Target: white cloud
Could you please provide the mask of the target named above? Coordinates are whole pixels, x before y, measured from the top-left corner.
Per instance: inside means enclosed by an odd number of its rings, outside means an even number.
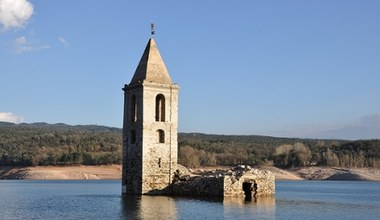
[[[24,120],[25,119],[21,116],[16,115],[10,112],[0,112],[0,121],[6,122],[17,123],[15,124],[22,123]]]
[[[58,37],[58,39],[64,46],[69,47],[70,45],[66,40],[66,39],[62,37]]]
[[[0,0],[0,23],[6,31],[7,30],[11,28],[19,28],[24,26],[24,25],[30,18],[32,16],[34,11],[33,6],[28,0]]]
[[[21,37],[17,38],[13,41],[13,48],[14,52],[18,53],[22,53],[27,52],[38,50],[48,49],[51,47],[47,45],[36,45],[29,43],[26,37],[24,36]]]

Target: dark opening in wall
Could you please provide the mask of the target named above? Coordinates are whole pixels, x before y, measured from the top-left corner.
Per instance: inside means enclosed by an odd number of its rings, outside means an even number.
[[[132,95],[131,102],[130,111],[131,115],[130,113],[131,118],[129,119],[133,122],[136,122],[137,120],[137,103],[136,96],[134,95]]]
[[[158,143],[165,143],[165,132],[163,130],[159,129],[160,130],[157,130],[158,139]]]
[[[251,201],[252,199],[252,183],[247,182],[243,182],[243,186],[242,186],[245,196],[245,201]]]
[[[155,114],[155,120],[158,121],[164,122],[165,120],[165,99],[164,95],[160,94],[159,93],[156,97]]]
[[[131,137],[130,141],[131,139],[131,144],[137,143],[136,142],[136,131],[132,130],[131,131]]]

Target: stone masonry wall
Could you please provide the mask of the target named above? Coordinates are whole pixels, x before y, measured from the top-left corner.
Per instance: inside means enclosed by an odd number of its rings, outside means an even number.
[[[264,171],[243,166],[240,166],[230,171],[224,176],[224,197],[232,196],[236,196],[241,197],[245,196],[245,192],[243,189],[244,184],[250,185],[252,192],[252,196],[269,196],[275,194],[275,178],[273,173],[269,171]]]
[[[143,164],[142,171],[142,194],[155,194],[160,190],[167,188],[171,184],[173,175],[177,165],[177,122],[178,118],[177,113],[178,91],[178,87],[174,85],[164,85],[151,82],[144,82],[143,107],[143,114],[144,118],[143,122],[142,157]],[[156,121],[155,115],[156,113],[156,99],[157,95],[163,95],[165,99],[165,121]],[[160,143],[158,132],[156,132],[161,129],[164,133],[164,143]]]
[[[178,169],[175,175],[174,182],[169,189],[168,194],[187,196],[225,197],[242,197],[249,198],[257,196],[272,196],[275,192],[275,178],[273,173],[269,171],[264,171],[243,166],[240,166],[226,172],[217,172],[212,175],[208,174],[201,176],[192,176]]]
[[[177,166],[177,156],[178,152],[177,135],[178,113],[178,85],[165,85],[153,82],[145,82],[142,85],[124,86],[125,95],[124,117],[123,134],[123,185],[122,192],[128,194],[154,194],[158,191],[166,188],[171,184],[173,176]],[[164,121],[156,121],[156,98],[158,95],[163,96],[165,109],[162,113],[166,116]],[[159,131],[162,131],[164,139],[160,141]],[[133,98],[135,96],[135,103],[132,102]],[[133,115],[136,111],[136,117]]]
[[[122,189],[123,193],[132,194],[141,194],[142,190],[142,146],[142,122],[143,116],[142,95],[143,91],[141,86],[131,87],[126,86],[124,89],[125,93],[124,104],[124,110],[123,133],[123,166],[122,185]],[[132,96],[136,96],[136,122],[132,116],[132,109],[133,107],[131,103]],[[132,131],[135,133],[135,137],[132,139]],[[134,142],[131,140],[134,139]]]

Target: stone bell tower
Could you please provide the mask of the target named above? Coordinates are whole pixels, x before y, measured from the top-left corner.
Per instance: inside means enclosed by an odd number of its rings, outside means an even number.
[[[129,85],[124,85],[124,109],[123,132],[123,161],[122,190],[123,194],[132,194],[136,195],[161,193],[159,192],[171,184],[174,172],[177,166],[177,155],[178,147],[177,143],[178,111],[178,94],[179,86],[173,83],[153,38],[151,38],[148,42],[144,52]]]

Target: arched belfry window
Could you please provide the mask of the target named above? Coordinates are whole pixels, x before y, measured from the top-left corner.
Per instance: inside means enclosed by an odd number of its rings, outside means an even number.
[[[159,93],[156,97],[155,110],[155,117],[156,121],[159,121],[164,122],[165,120],[165,99],[164,95],[160,94]]]
[[[136,122],[137,120],[137,103],[136,96],[134,95],[132,95],[131,100],[131,106],[129,107],[131,107],[130,111],[131,109],[130,113],[132,114],[130,114],[131,118],[129,119],[133,122]]]
[[[158,131],[157,129],[157,140],[158,138],[157,142],[160,143],[165,143],[165,132],[163,130],[159,129]]]

